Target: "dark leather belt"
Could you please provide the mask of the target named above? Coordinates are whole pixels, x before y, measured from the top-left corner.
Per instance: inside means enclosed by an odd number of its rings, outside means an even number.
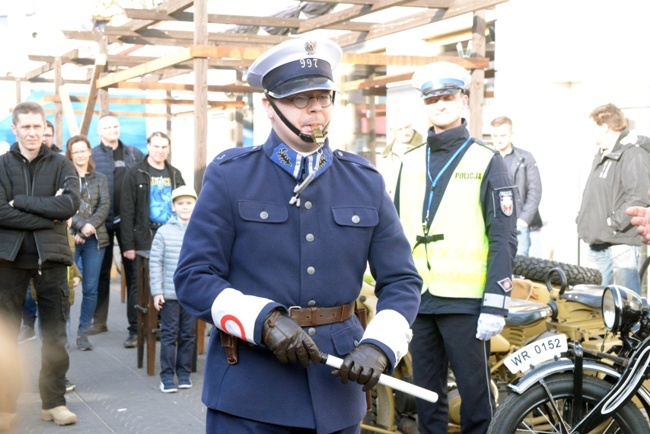
[[[302,327],[310,327],[331,324],[345,321],[354,315],[356,300],[342,306],[330,307],[293,307],[289,308],[289,316],[297,322]]]
[[[295,320],[301,327],[310,327],[342,322],[352,317],[355,313],[355,308],[356,300],[341,306],[323,308],[315,307],[308,307],[304,308],[298,307],[293,307],[289,308],[289,316]],[[219,330],[222,346],[225,350],[227,358],[229,364],[238,364],[238,349],[241,344],[246,348],[260,348],[224,332]],[[362,324],[365,329],[365,309],[362,309]]]

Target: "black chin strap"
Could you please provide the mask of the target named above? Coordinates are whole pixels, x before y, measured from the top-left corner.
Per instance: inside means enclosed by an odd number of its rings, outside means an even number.
[[[315,141],[313,136],[302,133],[301,131],[288,121],[288,120],[279,109],[275,103],[273,97],[268,94],[268,91],[265,90],[264,92],[270,104],[276,113],[283,122],[290,130],[304,141],[308,143],[314,143]],[[329,121],[324,127],[322,132],[324,138],[328,132]],[[334,103],[334,94],[332,97],[332,103]]]

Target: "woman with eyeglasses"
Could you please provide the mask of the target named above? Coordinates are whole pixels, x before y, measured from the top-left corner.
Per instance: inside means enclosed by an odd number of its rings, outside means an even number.
[[[88,339],[88,334],[97,302],[97,294],[100,271],[106,247],[109,243],[105,220],[108,214],[110,206],[110,195],[107,177],[95,170],[95,165],[91,158],[91,146],[89,141],[84,135],[79,135],[69,138],[66,147],[66,155],[73,163],[78,173],[81,202],[80,209],[72,218],[70,230],[75,240],[75,248],[74,259],[82,274],[82,290],[83,296],[76,342],[79,349],[83,351],[92,350],[92,346]]]

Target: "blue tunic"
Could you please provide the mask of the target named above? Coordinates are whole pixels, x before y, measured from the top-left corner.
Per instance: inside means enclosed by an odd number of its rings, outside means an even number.
[[[211,310],[217,297],[230,287],[246,295],[270,299],[260,308],[258,303],[251,303],[254,327],[253,345],[240,342],[239,363],[229,366],[217,332],[212,334],[206,362],[203,401],[208,407],[240,417],[287,426],[316,428],[318,432],[327,433],[357,424],[365,414],[365,396],[357,383],[342,384],[339,378],[330,376],[332,369],[322,365],[303,368],[298,364],[282,364],[262,343],[262,322],[269,311],[277,307],[306,306],[328,307],[346,304],[358,297],[367,263],[376,280],[377,310],[391,309],[399,313],[411,324],[417,312],[422,282],[413,263],[409,245],[381,176],[367,160],[348,152],[330,150],[326,142],[325,149],[332,162],[300,195],[301,207],[288,204],[297,181],[270,158],[281,141],[273,131],[264,146],[230,149],[217,156],[207,168],[201,193],[187,229],[175,278],[178,299],[189,312],[211,323],[215,322]],[[312,338],[320,350],[343,358],[362,339],[363,329],[354,315],[345,322],[315,327]],[[373,339],[387,353],[392,367],[396,363],[393,353],[381,342]],[[247,306],[232,306],[240,310]]]

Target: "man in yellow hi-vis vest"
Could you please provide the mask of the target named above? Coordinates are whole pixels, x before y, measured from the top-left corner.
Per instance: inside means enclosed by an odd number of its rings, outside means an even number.
[[[448,417],[447,380],[449,364],[455,375],[461,399],[461,434],[486,433],[494,408],[489,386],[490,376],[488,364],[489,340],[503,329],[510,301],[512,268],[517,246],[514,189],[506,166],[498,153],[470,137],[465,119],[460,116],[468,101],[466,93],[471,77],[464,68],[449,62],[438,62],[421,68],[413,75],[413,85],[420,91],[432,126],[428,132],[427,143],[415,148],[404,155],[395,201],[404,229],[412,247],[415,264],[424,282],[418,314],[412,327],[414,335],[410,348],[413,360],[414,383],[439,393],[440,399],[435,405],[417,399],[419,430],[422,434],[447,432]]]

